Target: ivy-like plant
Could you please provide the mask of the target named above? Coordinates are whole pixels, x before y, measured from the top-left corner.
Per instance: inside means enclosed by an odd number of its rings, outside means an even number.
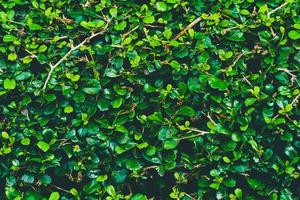
[[[81,199],[131,200],[164,199],[190,200],[207,199],[255,200],[260,199],[297,200],[300,196],[300,155],[300,126],[299,115],[300,85],[299,81],[300,47],[300,5],[298,0],[151,0],[147,1],[133,0],[9,0],[0,2],[0,199],[48,199],[52,200]]]

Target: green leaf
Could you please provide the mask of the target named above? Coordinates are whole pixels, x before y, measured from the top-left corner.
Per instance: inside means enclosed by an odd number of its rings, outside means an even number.
[[[47,50],[47,46],[45,45],[41,45],[38,50],[40,52],[45,52]]]
[[[155,5],[156,9],[161,12],[162,12],[166,11],[168,7],[166,3],[164,2],[157,2]]]
[[[224,185],[225,185],[229,187],[235,187],[236,183],[236,181],[234,179],[230,178],[228,179],[227,179],[223,181]]]
[[[98,107],[100,111],[107,111],[109,109],[110,105],[110,101],[104,98],[101,98],[97,103],[97,107]]]
[[[33,75],[29,72],[22,72],[16,76],[15,79],[15,80],[20,81],[25,80],[31,77]]]
[[[13,61],[15,61],[17,58],[17,54],[15,53],[12,53],[8,54],[8,60]]]
[[[88,85],[81,90],[87,94],[96,94],[100,91],[101,87],[99,81],[98,81],[94,79],[91,80],[90,79],[87,83],[87,84]]]
[[[138,194],[134,194],[130,199],[131,200],[148,200],[147,196],[139,193]]]
[[[96,25],[92,22],[88,22],[84,20],[80,22],[80,25],[85,28],[90,30],[94,28],[95,26]]]
[[[208,186],[214,189],[217,190],[218,190],[220,186],[220,183],[213,183]]]
[[[77,103],[84,102],[85,100],[85,94],[84,93],[80,91],[76,91],[73,97],[73,100]]]
[[[35,179],[33,175],[29,174],[24,174],[21,178],[22,181],[26,183],[30,183],[30,184],[34,182]]]
[[[49,200],[59,200],[60,196],[61,195],[57,192],[52,192],[49,198]]]
[[[289,112],[293,109],[293,105],[291,104],[287,104],[285,107],[285,111],[288,112]]]
[[[238,188],[236,188],[234,192],[236,196],[240,199],[242,199],[242,189]]]
[[[223,91],[227,89],[228,88],[228,84],[224,81],[214,76],[210,78],[209,78],[208,82],[211,87],[220,91]]]
[[[41,183],[45,185],[49,185],[52,181],[51,177],[48,175],[47,174],[43,174],[40,179]]]
[[[49,95],[45,96],[45,100],[49,102],[54,102],[52,101],[56,100],[56,95],[54,94],[47,94]]]
[[[281,138],[281,140],[289,142],[292,142],[293,140],[293,135],[290,133],[285,132],[285,133],[282,134],[280,138]]]
[[[265,184],[259,180],[252,178],[247,178],[247,181],[250,186],[255,190],[263,190],[265,188]]]
[[[222,142],[221,147],[226,151],[233,151],[236,147],[237,145],[238,144],[232,141],[227,141],[229,142],[223,143]]]
[[[107,180],[108,178],[109,177],[105,174],[106,175],[99,175],[97,178],[98,183],[99,182],[103,182]]]
[[[110,7],[109,12],[113,17],[116,17],[118,12],[117,8],[111,8]]]
[[[194,5],[197,10],[199,11],[203,11],[205,7],[205,2],[204,4],[203,0],[195,0],[195,5]]]
[[[3,137],[1,138],[8,139],[10,138],[8,133],[5,131],[3,131],[1,135]]]
[[[79,195],[78,191],[74,188],[73,188],[69,190],[71,191],[70,192],[73,196],[78,197],[79,197]]]
[[[113,197],[116,195],[115,189],[112,185],[108,185],[110,186],[107,186],[106,190],[109,195]]]
[[[298,30],[291,30],[291,32],[290,30],[288,34],[289,38],[291,38],[292,40],[296,40],[300,39],[300,31]]]
[[[72,113],[73,111],[73,107],[70,105],[66,106],[64,109],[64,113]]]
[[[123,101],[123,98],[121,97],[119,97],[115,99],[111,102],[112,107],[114,108],[118,108],[122,105]]]
[[[231,30],[225,37],[225,39],[236,42],[240,42],[245,41],[245,38],[244,33],[239,30]]]
[[[154,23],[155,19],[155,17],[153,16],[145,16],[143,20],[143,22],[147,24],[151,24]]]
[[[173,62],[172,60],[170,64],[171,66],[171,67],[177,71],[179,71],[181,66],[180,63],[176,62],[178,61],[173,60]]]
[[[250,106],[254,104],[256,102],[256,98],[253,98],[252,97],[245,99],[245,102],[244,102],[246,106]]]
[[[24,138],[21,140],[21,144],[27,146],[30,144],[30,139],[28,138]]]
[[[230,163],[231,162],[229,158],[226,156],[225,157],[224,155],[223,160],[225,163]]]
[[[178,140],[172,139],[170,140],[166,140],[164,143],[164,149],[169,150],[176,148],[176,147],[178,144],[179,143]]]
[[[147,119],[155,122],[162,123],[164,122],[164,119],[161,113],[162,112],[154,112],[154,113],[148,116]]]
[[[39,141],[37,144],[37,145],[42,151],[47,152],[49,150],[50,146],[49,144],[43,141]]]
[[[12,90],[15,89],[16,85],[16,81],[14,79],[10,79],[6,78],[4,81],[4,88],[8,90]]]
[[[188,89],[193,92],[199,92],[201,90],[201,86],[197,78],[193,77],[191,78],[189,78],[188,81]]]
[[[114,29],[118,31],[121,31],[125,29],[127,25],[127,22],[125,21],[121,21],[120,23],[116,23],[114,26]]]
[[[6,34],[3,38],[3,42],[12,42],[17,40],[18,39],[14,36],[9,34],[7,36]]]
[[[264,158],[265,160],[269,160],[272,156],[273,154],[273,150],[268,148],[268,149],[265,150],[264,154]]]
[[[30,30],[33,31],[42,30],[43,28],[41,25],[37,24],[30,24],[29,27]]]
[[[194,117],[196,113],[193,107],[189,106],[183,106],[178,110],[178,114],[181,115],[192,117]]]

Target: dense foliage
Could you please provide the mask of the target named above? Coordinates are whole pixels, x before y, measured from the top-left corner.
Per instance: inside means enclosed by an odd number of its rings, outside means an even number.
[[[285,200],[300,199],[300,120],[299,116],[300,84],[299,80],[300,48],[300,2],[295,0],[84,0],[0,0],[0,199],[55,199],[130,199],[134,200],[157,199],[232,199],[260,199]]]

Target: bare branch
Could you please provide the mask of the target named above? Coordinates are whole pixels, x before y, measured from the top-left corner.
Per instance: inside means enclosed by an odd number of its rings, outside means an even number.
[[[200,17],[197,18],[187,26],[177,35],[175,35],[177,36],[173,39],[176,40],[186,33],[186,32],[194,26],[199,22],[200,22],[202,18]]]
[[[288,2],[287,1],[278,7],[274,9],[269,12],[268,13],[268,17],[270,17],[270,15],[274,13],[278,10],[281,9],[287,5],[288,5]]]
[[[277,68],[278,70],[283,71],[291,76],[291,81],[293,85],[294,81],[296,81],[299,86],[299,84],[297,80],[297,76],[291,72],[294,72],[286,68]]]
[[[245,53],[243,52],[239,54],[236,58],[231,66],[234,67],[241,58],[244,54],[245,56]]]
[[[296,104],[296,101],[300,98],[300,94],[298,94],[295,99],[291,102],[291,104],[292,106],[295,102]]]
[[[31,55],[31,58],[37,58],[37,56],[30,51],[26,49],[24,50]]]
[[[125,39],[128,35],[140,27],[138,26],[134,27],[133,29],[126,33],[122,35],[122,38]]]
[[[89,37],[85,38],[82,42],[75,46],[72,46],[70,50],[57,62],[53,65],[50,63],[49,62],[50,70],[48,73],[48,75],[43,87],[43,90],[45,90],[53,72],[55,68],[59,66],[64,60],[66,60],[69,55],[74,51],[78,49],[84,45],[84,44],[88,42],[93,38],[106,32],[107,28],[107,25],[104,29],[96,33],[92,33]]]
[[[201,130],[194,128],[190,128],[186,129],[189,130],[191,132],[197,132],[198,134],[187,136],[179,138],[176,140],[181,140],[188,139],[201,136],[207,134],[211,133],[210,132]]]

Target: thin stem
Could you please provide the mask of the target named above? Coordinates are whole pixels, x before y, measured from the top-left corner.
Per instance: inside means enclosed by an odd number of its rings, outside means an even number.
[[[186,196],[193,200],[194,200],[196,199],[187,193],[184,193]]]
[[[300,95],[300,94],[298,94],[295,99],[291,102],[291,106],[292,105],[299,99]]]
[[[198,134],[184,137],[176,139],[179,140],[189,139],[193,138],[205,135],[204,133],[198,133]]]
[[[181,140],[188,139],[201,136],[206,134],[210,134],[208,133],[210,132],[201,130],[194,128],[188,128],[189,131],[197,132],[198,134],[187,136],[179,138],[176,140]]]
[[[224,34],[225,34],[229,31],[235,29],[237,29],[241,27],[242,26],[238,25],[236,26],[227,28],[222,30],[221,32]]]
[[[289,69],[285,68],[278,68],[278,70],[283,71],[290,75],[291,77],[295,77],[297,76],[292,73],[291,72]]]
[[[26,49],[25,50],[26,52],[30,54],[32,58],[36,58],[37,56],[30,51]]]
[[[142,173],[142,175],[146,173],[146,171],[150,170],[151,169],[156,169],[160,166],[154,165],[152,166],[150,166],[143,168],[141,175]]]
[[[242,74],[243,78],[242,80],[249,84],[251,87],[252,89],[253,86],[249,80],[246,78],[248,77],[246,77],[243,75]]]
[[[49,73],[48,72],[47,78],[43,86],[44,91],[45,90],[47,86],[47,84],[49,81],[52,73],[54,69],[52,66],[53,65],[51,65]]]
[[[230,66],[234,67],[241,58],[244,54],[245,56],[245,53],[243,52],[241,53],[240,53],[234,61],[232,65]]]
[[[24,26],[26,25],[23,23],[12,20],[6,20],[9,22],[13,23]]]
[[[292,71],[286,68],[279,68],[277,69],[283,71],[291,76],[291,79],[292,85],[295,80],[299,86],[299,84],[297,80],[297,76],[296,75],[292,73]]]
[[[287,4],[288,6],[288,2],[287,1],[278,7],[274,9],[269,12],[268,13],[268,17],[270,17],[270,15],[274,13],[278,10],[286,6]]]
[[[216,124],[216,123],[211,117],[209,113],[205,114],[207,113],[202,112],[215,126]]]
[[[194,26],[199,22],[200,22],[202,18],[200,17],[197,18],[187,26],[177,35],[175,35],[177,36],[173,39],[176,40],[186,33],[186,32]]]
[[[125,39],[128,35],[140,27],[138,26],[135,27],[131,30],[123,35],[122,38]]]
[[[97,36],[106,32],[106,28],[105,28],[101,31],[96,33],[92,33],[89,37],[85,38],[83,41],[76,46],[71,48],[60,60],[53,65],[51,63],[49,64],[50,68],[50,70],[48,74],[47,78],[44,84],[43,89],[44,91],[46,88],[48,83],[55,68],[59,66],[72,52],[78,49],[93,38]]]
[[[71,193],[71,192],[67,190],[62,188],[55,185],[51,185],[51,187],[53,187],[59,190],[63,191],[67,193]]]

